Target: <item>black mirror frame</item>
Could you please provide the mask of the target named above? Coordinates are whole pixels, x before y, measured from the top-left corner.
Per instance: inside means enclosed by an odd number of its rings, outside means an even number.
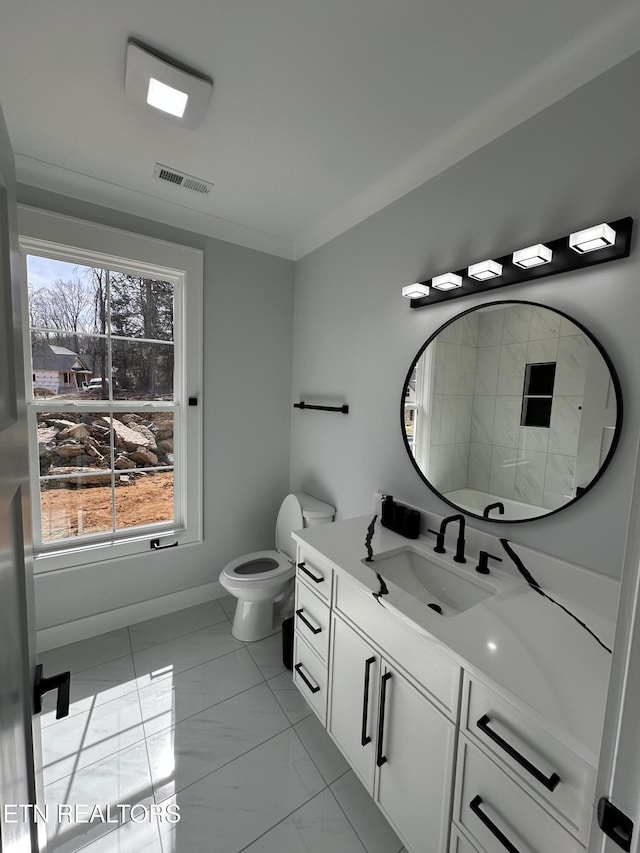
[[[585,326],[563,311],[538,303],[527,300],[517,300],[513,299],[488,302],[473,306],[458,314],[439,327],[426,341],[413,359],[403,385],[400,403],[400,421],[402,437],[407,454],[413,466],[422,480],[434,494],[458,512],[483,522],[506,524],[520,524],[546,519],[572,506],[593,488],[608,467],[618,445],[621,432],[623,416],[622,390],[618,375],[608,354],[598,340]],[[426,349],[443,330],[464,316],[482,308],[510,304],[530,305],[552,311],[571,322],[582,331],[597,348],[609,370],[616,398],[616,425],[612,442],[606,457],[593,479],[579,494],[562,506],[542,515],[519,519],[505,519],[495,516],[488,518],[470,511],[450,501],[432,485],[419,467],[410,448],[405,429],[405,397],[409,381],[418,361]]]

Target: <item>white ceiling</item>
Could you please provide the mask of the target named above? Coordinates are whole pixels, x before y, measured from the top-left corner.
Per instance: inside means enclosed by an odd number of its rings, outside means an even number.
[[[291,258],[299,258],[640,49],[640,4],[635,0],[304,0],[22,0],[5,0],[0,19],[0,100],[15,152],[19,181]],[[181,129],[124,100],[125,46],[130,35],[213,77],[213,97],[202,125],[195,131]],[[156,181],[152,176],[156,161],[215,183],[214,190],[205,198]]]

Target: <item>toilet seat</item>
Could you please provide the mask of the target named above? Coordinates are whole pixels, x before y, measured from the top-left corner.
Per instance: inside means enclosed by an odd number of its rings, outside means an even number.
[[[293,573],[294,569],[292,562],[287,555],[276,550],[272,549],[246,554],[228,563],[224,568],[222,574],[226,577],[236,582],[248,582],[275,578],[288,573]]]

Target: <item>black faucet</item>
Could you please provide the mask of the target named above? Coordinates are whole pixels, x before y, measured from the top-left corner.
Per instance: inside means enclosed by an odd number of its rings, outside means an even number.
[[[504,515],[505,508],[503,502],[497,501],[486,506],[483,511],[483,518],[489,518],[489,514],[492,509],[497,509],[500,515]]]
[[[446,518],[442,521],[439,531],[429,530],[436,535],[436,545],[433,550],[438,553],[445,553],[444,542],[447,525],[453,521],[459,522],[459,529],[456,548],[456,553],[454,557],[454,561],[460,563],[465,563],[466,559],[464,555],[465,547],[465,541],[464,537],[465,527],[465,517],[461,514],[457,514]]]

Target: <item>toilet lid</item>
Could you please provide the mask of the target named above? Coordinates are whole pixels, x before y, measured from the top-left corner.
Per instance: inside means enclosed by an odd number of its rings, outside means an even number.
[[[289,494],[284,499],[279,511],[276,523],[276,549],[281,552],[287,555],[291,560],[295,559],[296,546],[291,536],[292,531],[301,529],[304,525],[301,505],[295,494]]]

